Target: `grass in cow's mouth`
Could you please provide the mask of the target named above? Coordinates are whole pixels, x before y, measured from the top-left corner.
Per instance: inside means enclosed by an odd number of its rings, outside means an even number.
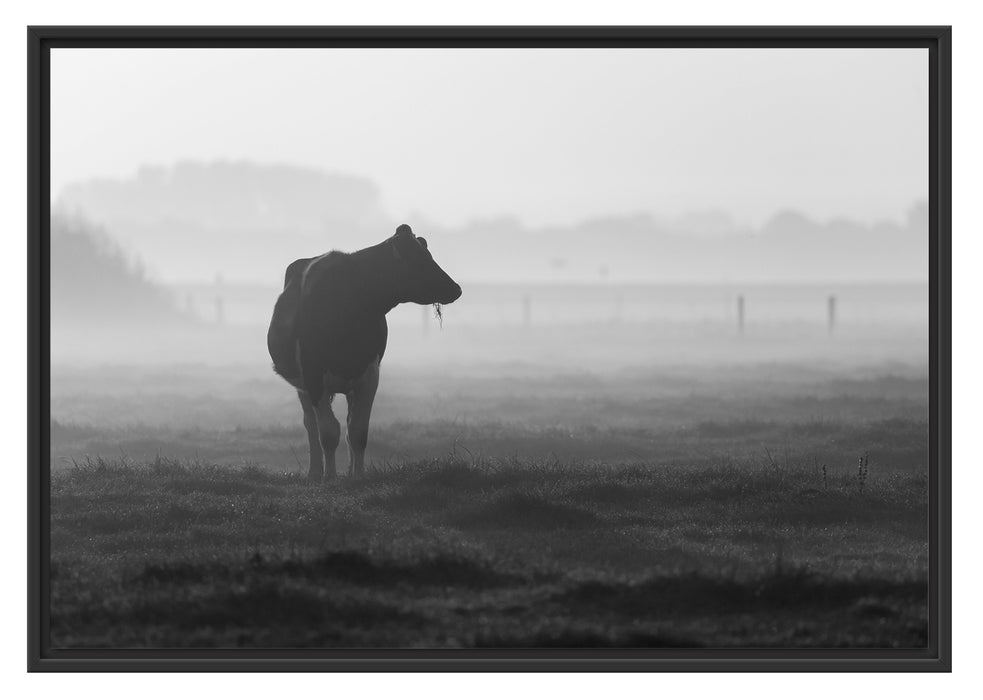
[[[433,306],[435,313],[435,317],[438,321],[442,328],[442,320],[443,316],[442,309],[442,305],[438,303],[434,303]]]

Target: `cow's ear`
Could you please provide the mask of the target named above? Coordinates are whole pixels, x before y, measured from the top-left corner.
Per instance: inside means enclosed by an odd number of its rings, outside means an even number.
[[[391,238],[397,259],[404,258],[410,260],[414,260],[419,253],[418,240],[408,225],[403,224],[397,228],[395,235]]]
[[[416,239],[417,241],[425,251],[428,247],[426,239],[418,236]]]

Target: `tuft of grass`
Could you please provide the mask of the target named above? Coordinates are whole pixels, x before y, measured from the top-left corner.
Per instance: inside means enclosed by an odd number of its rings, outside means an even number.
[[[860,493],[863,493],[866,486],[869,472],[869,454],[866,453],[858,459],[858,470],[857,479],[858,489]]]

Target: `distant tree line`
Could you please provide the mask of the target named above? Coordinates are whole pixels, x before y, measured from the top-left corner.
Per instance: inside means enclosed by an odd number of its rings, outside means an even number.
[[[189,322],[190,318],[180,311],[167,290],[150,280],[139,261],[129,259],[101,228],[80,217],[61,213],[53,213],[51,219],[50,271],[51,316],[53,325],[152,324],[179,324]]]

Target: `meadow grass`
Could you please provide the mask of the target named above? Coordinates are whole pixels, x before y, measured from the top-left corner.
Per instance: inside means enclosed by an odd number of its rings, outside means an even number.
[[[314,486],[306,482],[307,447],[295,395],[279,379],[239,369],[194,367],[57,369],[51,384],[51,641],[55,647],[611,647],[920,647],[927,645],[927,383],[923,369],[881,363],[871,367],[769,365],[571,373],[521,366],[411,371],[388,365],[373,415],[366,476]]]
[[[917,474],[871,475],[862,490],[854,475],[836,475],[823,487],[815,471],[762,462],[675,469],[644,464],[568,464],[550,461],[450,457],[390,465],[359,480],[341,479],[315,487],[294,474],[158,459],[142,465],[93,458],[52,476],[51,634],[54,647],[325,646],[361,647],[640,646],[924,647],[927,639],[926,478]]]

